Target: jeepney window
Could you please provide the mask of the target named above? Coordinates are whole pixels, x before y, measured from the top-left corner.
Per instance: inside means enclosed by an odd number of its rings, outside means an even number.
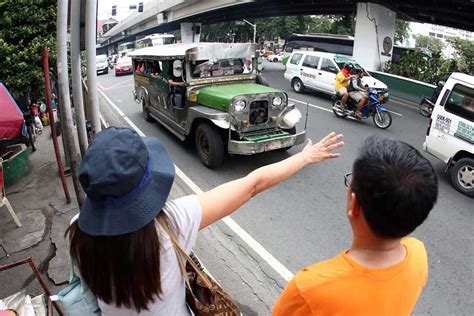
[[[205,60],[201,60],[191,63],[191,76],[194,78],[198,78],[215,77],[235,75],[244,73],[245,68],[245,58],[242,59],[236,58],[234,59],[224,59],[215,61]]]
[[[474,90],[465,86],[456,83],[449,96],[446,101],[445,108],[447,111],[455,114],[471,121],[474,121]]]

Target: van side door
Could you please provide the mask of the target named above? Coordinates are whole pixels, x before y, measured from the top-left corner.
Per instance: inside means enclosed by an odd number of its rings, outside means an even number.
[[[337,66],[334,61],[328,58],[324,57],[321,62],[318,73],[317,89],[326,93],[331,94],[335,94],[334,88],[334,84],[336,76],[339,70]]]
[[[319,89],[317,87],[318,66],[320,59],[320,57],[308,54],[304,58],[300,68],[300,77],[303,82],[304,85],[311,88],[315,89]]]

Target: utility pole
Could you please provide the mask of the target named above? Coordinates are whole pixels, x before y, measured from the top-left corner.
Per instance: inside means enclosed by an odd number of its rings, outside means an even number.
[[[96,35],[97,30],[96,28],[97,0],[87,0],[86,5],[86,21],[85,30],[87,70],[87,83],[91,117],[92,130],[94,135],[101,131],[100,115],[99,108],[98,89],[96,67]]]
[[[243,21],[253,27],[253,43],[256,43],[256,26],[257,28],[256,24],[254,24],[245,19],[243,19]]]
[[[78,161],[78,155],[73,134],[73,126],[71,105],[69,91],[68,71],[67,48],[67,29],[68,7],[68,0],[58,0],[57,15],[57,67],[59,86],[59,91],[61,98],[60,110],[63,138],[66,150],[69,154],[72,179],[79,207],[82,207],[84,200],[84,194],[77,177]]]
[[[82,88],[81,71],[80,44],[80,11],[81,1],[71,1],[70,16],[70,30],[71,36],[70,43],[71,65],[74,107],[76,114],[76,125],[81,155],[83,157],[87,149],[88,145],[85,116]]]

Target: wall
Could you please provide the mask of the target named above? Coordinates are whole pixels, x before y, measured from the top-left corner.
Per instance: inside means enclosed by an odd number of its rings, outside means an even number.
[[[419,103],[420,99],[424,96],[431,96],[435,87],[434,85],[429,84],[415,80],[410,79],[403,77],[377,71],[371,71],[370,74],[374,77],[385,83],[388,87],[389,93],[390,96],[394,96],[400,98],[417,103]]]

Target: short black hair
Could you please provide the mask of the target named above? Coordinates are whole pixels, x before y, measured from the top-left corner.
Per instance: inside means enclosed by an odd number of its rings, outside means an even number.
[[[436,202],[438,194],[438,180],[432,164],[414,148],[406,143],[392,139],[372,136],[365,140],[353,165],[353,174],[351,186],[363,211],[364,216],[371,230],[378,236],[384,238],[401,238],[413,232],[427,217]]]

